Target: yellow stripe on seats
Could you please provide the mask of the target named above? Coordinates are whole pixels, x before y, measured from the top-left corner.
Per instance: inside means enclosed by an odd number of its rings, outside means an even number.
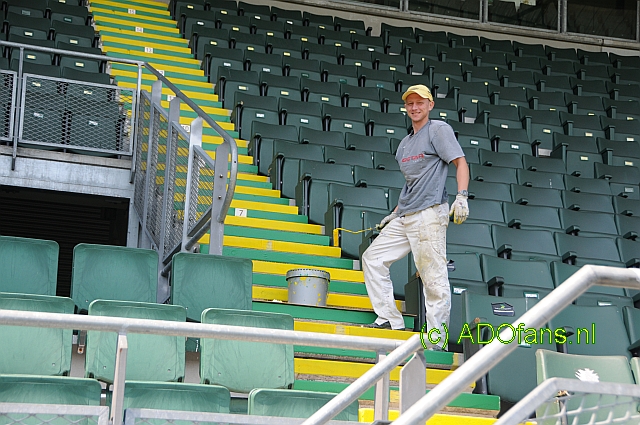
[[[332,307],[347,308],[366,310],[373,310],[370,300],[367,296],[349,295],[334,293],[329,293],[327,296],[327,305]],[[288,289],[286,288],[263,287],[253,285],[253,297],[258,299],[267,300],[277,300],[287,302],[288,298]],[[397,308],[401,311],[402,306],[400,301],[396,301]]]
[[[304,266],[287,263],[278,263],[255,260],[253,260],[253,273],[259,273],[277,275],[285,275],[289,270],[299,268],[304,268]],[[357,282],[362,283],[364,280],[362,271],[313,266],[312,268],[327,271],[330,275],[331,279],[346,282]]]

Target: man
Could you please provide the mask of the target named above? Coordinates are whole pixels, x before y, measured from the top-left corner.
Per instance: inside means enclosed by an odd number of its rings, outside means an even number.
[[[463,152],[451,127],[443,121],[428,119],[435,102],[430,91],[425,85],[413,85],[403,95],[406,111],[412,122],[412,132],[401,141],[395,156],[406,181],[400,195],[397,207],[390,215],[384,218],[378,226],[381,232],[362,256],[365,284],[375,312],[379,316],[370,327],[381,328],[404,329],[404,320],[395,303],[389,269],[392,263],[412,252],[417,269],[422,279],[426,304],[426,321],[428,329],[437,328],[440,332],[442,342],[432,348],[440,351],[446,344],[443,323],[448,325],[451,299],[446,256],[446,231],[449,221],[449,215],[453,216],[454,223],[459,224],[465,221],[469,213],[467,199],[468,195],[469,169]],[[450,210],[445,185],[449,163],[453,163],[457,167],[456,174],[458,192]]]

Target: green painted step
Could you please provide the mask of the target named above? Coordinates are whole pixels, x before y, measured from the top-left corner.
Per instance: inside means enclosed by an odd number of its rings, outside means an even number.
[[[136,22],[131,22],[129,25],[125,22],[120,23],[108,22],[100,19],[100,16],[94,16],[94,21],[100,26],[132,31],[136,31],[136,27],[141,26],[136,24]],[[174,37],[179,35],[178,34],[161,30],[145,28],[144,31],[145,34],[151,34]]]
[[[206,78],[201,78],[201,77],[188,74],[184,74],[170,73],[167,71],[165,71],[165,77],[170,78],[168,79],[175,78],[186,79],[190,81],[195,81],[200,80],[206,82]],[[209,88],[200,87],[196,86],[187,86],[183,84],[175,84],[182,90],[195,91],[213,94],[213,85]],[[122,82],[137,83],[137,77],[132,77],[120,75],[116,75],[115,78]],[[143,83],[147,84],[151,84],[151,81],[143,79]],[[151,74],[148,71],[144,73]],[[168,75],[173,74],[175,75]]]
[[[370,324],[378,317],[374,312],[350,310],[324,307],[303,306],[284,303],[273,303],[258,301],[252,301],[253,310],[268,312],[285,313],[299,319],[330,321],[343,323],[360,324]],[[414,317],[409,316],[404,316],[405,328],[413,328]]]
[[[199,70],[200,66],[195,63],[181,63],[178,61],[161,59],[159,58],[144,58],[147,62],[151,62],[157,64],[165,64],[165,65]],[[121,53],[117,52],[108,52],[108,56],[113,57],[126,59],[137,60],[141,60],[138,55]]]
[[[124,33],[107,28],[102,28],[100,32],[102,35],[106,35],[122,39],[139,41],[140,40],[148,40],[148,38],[143,37],[127,33]],[[176,33],[173,40],[159,39],[153,40],[154,43],[163,44],[163,45],[179,47],[189,47],[182,41],[183,39]]]
[[[173,21],[171,22],[142,20],[135,17],[138,15],[129,15],[125,16],[119,15],[106,15],[105,13],[104,17],[107,17],[117,19],[126,23],[139,24],[136,26],[143,26],[147,24],[153,25],[161,27],[173,28],[177,28],[177,22]],[[99,23],[100,22],[99,18],[103,16],[101,11],[100,13],[94,13],[94,20]],[[165,19],[172,19],[169,17],[165,17]],[[112,7],[108,6],[104,9]],[[95,6],[98,7],[98,5]]]
[[[479,394],[461,393],[447,405],[450,407],[491,410],[500,410],[500,400],[498,396]],[[338,393],[346,388],[349,384],[336,382],[324,382],[300,380],[294,380],[294,389],[299,390],[316,391]],[[359,397],[360,400],[374,400],[375,387],[372,387]],[[391,390],[399,391],[397,387],[390,387]],[[431,363],[429,356],[426,360]]]
[[[363,283],[346,282],[331,280],[329,286],[329,291],[332,293],[337,293],[359,295],[367,295],[366,287]],[[273,287],[279,287],[288,288],[288,283],[285,277],[280,275],[274,275],[258,273],[253,273],[253,284],[257,285]]]
[[[279,213],[256,210],[247,210],[247,217],[252,218],[256,218],[274,220],[308,224],[308,220],[306,216]],[[228,214],[229,215],[235,215],[235,208],[230,208]]]
[[[160,10],[167,10],[167,4],[159,2],[140,2],[133,0],[118,0],[119,3],[149,8],[152,8]]]
[[[294,351],[298,353],[328,355],[328,356],[349,357],[375,360],[376,354],[370,351],[359,350],[337,349],[321,347],[299,346],[294,346]],[[429,364],[445,366],[451,366],[453,362],[453,353],[445,352],[438,352],[423,350]]]
[[[210,127],[203,127],[203,135],[219,136],[220,134],[212,128]],[[224,122],[230,122],[230,118],[229,117],[225,117],[218,115],[209,115],[212,117],[217,121]],[[237,131],[233,130],[225,130],[229,135],[235,139],[239,138],[239,134]],[[213,146],[217,146],[215,143]],[[219,117],[221,119],[216,119]],[[214,150],[216,149],[212,149],[210,150]]]
[[[224,235],[261,239],[288,242],[303,243],[312,245],[329,246],[330,241],[328,236],[293,232],[285,232],[277,230],[261,229],[248,227],[225,225],[224,230]],[[279,286],[266,283],[263,284],[271,286]],[[266,277],[270,275],[262,275]],[[254,280],[256,275],[254,273]]]
[[[156,17],[164,19],[172,19],[169,15],[159,13],[163,9],[158,9],[157,13],[154,11],[140,10],[136,8],[141,7],[148,7],[142,4],[137,4],[132,8],[136,9],[136,14],[131,16],[145,16]],[[113,11],[128,13],[128,6],[122,6],[106,5],[98,3],[94,3],[94,7],[103,9],[107,9]],[[165,6],[164,11],[167,10]]]
[[[177,58],[181,57],[183,58],[194,59],[193,54],[189,52],[188,53],[182,52],[176,52],[171,50],[171,46],[167,46],[167,49],[161,49],[157,47],[153,47],[153,54],[160,54],[172,56]],[[117,43],[110,41],[103,44],[106,46],[125,49],[133,51],[145,52],[145,47],[133,44],[121,43]],[[160,44],[162,40],[158,40],[156,43]]]
[[[353,260],[349,259],[317,256],[313,255],[261,250],[243,248],[229,247],[223,247],[223,255],[234,257],[245,258],[255,260],[282,263],[287,263],[321,267],[339,268],[349,270],[353,270]]]
[[[280,198],[264,196],[248,194],[234,193],[234,199],[249,201],[261,202],[266,203],[284,205],[289,205],[289,200],[285,198]],[[247,165],[245,164],[239,164],[239,170],[241,165]]]

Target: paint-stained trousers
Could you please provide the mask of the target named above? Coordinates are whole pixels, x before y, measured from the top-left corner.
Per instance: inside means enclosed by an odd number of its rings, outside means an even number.
[[[375,323],[380,324],[389,321],[393,329],[405,329],[404,320],[395,303],[389,269],[390,265],[412,251],[416,267],[422,279],[426,308],[426,321],[428,329],[438,328],[443,341],[437,345],[442,346],[446,335],[442,323],[449,324],[451,298],[446,259],[446,232],[449,221],[449,206],[445,203],[428,208],[419,212],[395,219],[388,223],[362,256],[362,262],[366,287],[375,312],[378,316]]]

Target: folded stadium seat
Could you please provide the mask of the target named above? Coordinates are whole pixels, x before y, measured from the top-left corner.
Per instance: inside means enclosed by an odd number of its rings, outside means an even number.
[[[208,78],[209,82],[217,82],[220,75],[220,70],[227,68],[236,71],[244,71],[244,52],[241,50],[211,45],[206,45],[204,48],[204,58],[202,64],[202,66]]]
[[[177,20],[176,12],[180,11],[183,6],[187,9],[205,11],[205,5],[209,2],[201,0],[190,1],[174,0],[170,0],[168,8],[173,18]],[[236,3],[234,0],[234,4]]]
[[[462,223],[464,224],[448,226],[447,231],[447,254],[458,253],[472,253],[494,255],[496,251],[493,247],[492,238],[489,224],[483,223]]]
[[[521,169],[516,170],[517,180],[522,186],[555,189],[559,189],[561,190],[565,188],[563,179],[563,175],[551,172],[535,171]]]
[[[560,257],[557,254],[557,250],[554,241],[552,231],[546,230],[526,230],[513,228],[497,225],[491,225],[493,244],[498,256],[506,259],[521,260],[559,261]]]
[[[580,178],[570,175],[565,175],[565,188],[574,192],[579,192],[592,193],[606,195],[612,195],[611,189],[609,186],[608,182],[602,179]]]
[[[353,175],[356,187],[377,187],[402,189],[405,184],[405,179],[403,175],[397,171],[373,169],[359,166],[353,166]]]
[[[358,150],[382,152],[390,153],[390,143],[388,137],[380,136],[365,136],[347,132],[344,136],[344,143],[343,147],[349,150]]]
[[[616,244],[622,261],[626,267],[640,268],[640,244],[636,241],[628,239],[622,238],[616,238]],[[637,296],[633,297],[637,300]],[[627,292],[631,294],[629,290]]]
[[[370,168],[374,168],[373,166],[372,151],[363,151],[347,150],[330,146],[326,146],[324,152],[325,162],[331,163],[355,165]]]
[[[567,109],[564,105],[564,93],[560,92],[544,92],[526,89],[526,91],[531,109],[538,110],[564,111]]]
[[[359,33],[354,33],[356,34],[351,34],[352,45],[354,49],[367,51],[372,52],[378,52],[382,53],[385,51],[385,47],[384,40],[380,37],[376,37],[364,35]]]
[[[604,116],[606,113],[602,105],[602,101],[600,96],[580,96],[572,94],[565,94],[565,101],[569,113],[580,115],[590,115]]]
[[[484,37],[480,37],[480,42],[483,52],[494,52],[513,53],[514,49],[511,40],[497,40]]]
[[[607,81],[605,84],[607,91],[611,98],[615,100],[626,101],[636,101],[640,96],[640,85],[636,84],[615,84]]]
[[[577,177],[581,176],[591,179],[594,175],[594,163],[602,163],[602,157],[599,153],[599,150],[592,137],[580,136],[570,136],[557,133],[553,133],[554,148],[551,154],[552,157],[562,159],[566,164],[566,173]]]
[[[513,335],[517,345],[516,349],[477,381],[474,393],[487,393],[500,396],[500,399],[515,404],[537,386],[534,370],[534,357],[536,348],[545,348],[552,349],[556,346],[536,333],[536,340],[525,339],[526,333],[520,334],[521,338],[518,343],[518,335]],[[462,335],[465,358],[469,358],[481,349],[482,345],[479,340],[488,341],[498,333],[498,328],[505,322],[509,323],[521,316],[535,305],[536,299],[520,297],[509,298],[478,294],[465,291],[462,296],[463,308],[463,322],[469,325]],[[478,329],[477,323],[486,323],[490,326]],[[513,370],[518,370],[518,380],[513,380]],[[501,327],[499,331],[503,331],[505,327]]]
[[[379,92],[377,88],[373,87],[364,87],[354,86],[347,84],[341,84],[340,86],[343,105],[351,107],[360,107],[366,110],[369,109],[373,109],[377,111],[381,111],[381,106],[379,102]]]
[[[310,220],[319,222],[325,219],[323,215],[328,204],[328,184],[333,183],[339,183],[350,186],[354,184],[351,166],[347,164],[331,164],[318,161],[302,160],[299,163],[299,178],[294,182],[288,179],[283,180],[283,187],[289,187],[294,183],[296,204],[300,207],[301,213],[309,216]]]
[[[291,76],[296,76],[300,78],[301,82],[306,80],[321,81],[321,72],[320,63],[316,60],[307,60],[291,57],[283,56],[283,65],[284,75]]]
[[[475,50],[482,50],[479,38],[477,35],[459,35],[448,31],[449,44],[453,47],[464,47]],[[418,32],[417,28],[415,32]]]
[[[612,81],[617,84],[640,84],[640,77],[637,73],[637,69],[633,68],[625,68],[621,69],[617,68],[610,68],[609,70]]]
[[[640,229],[640,218],[635,216],[615,215],[616,226],[617,226],[619,235],[626,239],[636,240],[638,236]]]
[[[488,150],[484,149],[479,149],[478,152],[479,159],[479,163],[485,166],[492,167],[522,168],[522,158],[520,155],[512,153],[501,153]]]
[[[610,118],[625,120],[640,120],[640,104],[637,100],[631,101],[620,101],[607,98],[602,98],[604,108]]]
[[[494,67],[482,66],[474,66],[466,64],[462,64],[462,70],[464,81],[469,82],[482,82],[488,84],[498,84],[498,78],[496,69]]]
[[[367,128],[367,134],[374,136],[380,136],[403,139],[408,133],[407,127],[404,114],[398,113],[385,113],[370,109],[365,109],[365,121]]]
[[[620,119],[614,119],[603,116],[601,116],[601,124],[606,133],[608,139],[612,140],[625,141],[627,142],[640,141],[640,121],[636,120]]]
[[[242,33],[249,35],[251,30],[251,18],[247,16],[238,16],[230,14],[226,14],[221,11],[215,11],[216,27],[226,29],[229,31],[230,37]],[[248,38],[249,41],[254,40],[259,40],[261,37],[256,37],[252,38]]]
[[[498,201],[483,199],[474,199],[468,199],[468,205],[474,210],[473,218],[469,218],[466,220],[470,223],[501,224],[505,224],[502,208],[502,202]],[[455,193],[448,193],[449,203],[451,205],[455,199]]]
[[[532,144],[542,149],[553,150],[553,133],[563,133],[564,131],[560,121],[558,112],[549,110],[538,110],[520,107],[518,112],[521,120]]]
[[[632,306],[625,306],[621,308],[623,319],[631,345],[629,350],[634,356],[638,353],[638,349],[640,337],[640,309],[635,308]],[[640,365],[632,359],[632,369],[635,376],[640,376]]]
[[[450,119],[447,121],[452,127],[461,146],[463,147],[473,147],[487,150],[491,150],[491,142],[487,134],[487,129],[485,125],[481,123],[461,123]]]
[[[501,69],[500,67],[497,71],[499,81],[501,86],[506,87],[519,87],[525,89],[525,98],[527,101],[527,107],[529,107],[528,97],[526,89],[533,90],[538,90],[533,78],[533,72],[529,70],[516,71]]]
[[[640,216],[640,201],[633,199],[614,196],[613,199],[614,212],[617,214],[620,214],[628,216]]]
[[[90,26],[75,25],[62,21],[53,21],[52,26],[54,33],[54,39],[57,47],[61,43],[65,43],[78,46],[91,47],[97,47],[97,37],[94,28]]]
[[[238,15],[244,16],[248,16],[255,19],[268,21],[271,20],[271,8],[267,5],[258,5],[252,4],[242,1],[238,2]]]
[[[532,145],[529,141],[528,135],[526,130],[522,128],[503,128],[499,126],[489,125],[487,127],[487,133],[491,141],[493,150],[497,150],[499,152],[508,152],[531,155],[536,150],[536,146]]]
[[[578,63],[574,63],[574,69],[578,78],[582,80],[593,80],[608,81],[613,73],[613,67],[610,65],[601,64],[589,65]]]
[[[288,35],[290,39],[301,41],[303,50],[307,43],[314,44],[318,43],[318,27],[301,26],[295,24],[288,28]]]
[[[579,80],[575,78],[570,78],[570,83],[573,90],[575,94],[582,96],[594,96],[607,97],[609,93],[604,81],[600,80]]]
[[[341,91],[340,92],[341,84],[338,82],[322,82],[318,79],[308,78],[300,78],[302,95],[304,100],[308,102],[315,102],[323,104],[326,103],[336,106],[342,106]]]
[[[395,170],[400,171],[399,165],[395,157],[395,154],[391,154],[380,152],[373,151],[373,162],[374,168],[379,169],[391,170]]]
[[[638,183],[640,180],[640,168],[633,166],[619,166],[596,163],[595,166],[595,177],[609,182],[612,194],[614,195],[636,199],[640,199]]]
[[[371,32],[371,27],[369,30],[365,29],[365,25],[364,21],[360,20],[352,20],[336,16],[334,19],[335,30],[349,33],[354,34],[359,33],[357,34],[369,35],[368,32]]]
[[[345,50],[352,50],[351,35],[349,32],[336,31],[332,29],[319,29],[318,32],[319,44],[322,44],[337,47],[342,52]]]
[[[400,54],[405,41],[413,42],[416,41],[418,34],[414,32],[414,28],[407,26],[394,26],[383,22],[380,26],[380,35],[388,49],[388,53],[393,53]],[[446,34],[443,30],[436,35],[440,37],[440,41],[444,40],[448,44],[446,38]]]
[[[13,0],[2,1],[3,5],[3,10],[6,6],[6,10],[10,13],[14,13],[28,17],[41,18],[45,17],[45,14],[48,8],[47,1],[45,0],[35,0],[26,4]]]
[[[565,61],[553,61],[549,60],[541,59],[540,64],[542,72],[545,76],[559,76],[576,77],[578,74],[574,67],[575,62]]]
[[[244,55],[244,62],[245,60],[244,69],[246,70],[255,71],[261,74],[264,73],[272,73],[279,76],[282,76],[282,56],[249,50],[245,50]]]
[[[521,129],[522,125],[518,113],[518,109],[509,105],[503,105],[491,104],[480,101],[477,104],[477,114],[476,121],[488,126],[497,126],[503,128],[516,128]]]
[[[386,70],[381,70],[369,69],[365,67],[358,67],[358,76],[360,84],[365,87],[374,87],[379,89],[383,89],[391,91],[395,91],[396,80],[394,72]],[[398,94],[398,98],[400,101],[400,94]]]
[[[511,71],[522,71],[526,70],[538,73],[541,69],[540,61],[542,58],[535,56],[526,56],[522,57],[518,56],[506,55],[506,61]]]
[[[57,63],[62,69],[67,68],[74,68],[86,72],[95,73],[99,73],[105,70],[107,62],[105,56],[105,60],[101,60],[89,59],[81,57],[61,54]],[[56,48],[64,50],[80,52],[89,54],[100,55],[102,54],[100,49],[96,48],[72,45],[64,43],[59,43]]]
[[[91,25],[92,17],[89,13],[87,8],[83,6],[77,6],[56,2],[50,2],[48,7],[50,11],[50,18],[52,22],[57,21],[65,22],[65,23],[77,25]]]
[[[237,31],[230,31],[229,40],[230,38],[230,47],[240,50],[251,51],[255,51],[261,53],[266,53],[266,37],[261,34],[251,34],[243,32]],[[241,16],[237,17],[241,19]]]
[[[234,99],[235,106],[232,110],[230,119],[235,125],[235,130],[238,131],[240,137],[247,139],[251,137],[252,122],[263,122],[275,125],[279,125],[279,118],[278,101],[276,97],[250,95],[244,92],[236,92]]]
[[[455,99],[451,98],[437,98],[433,108],[430,113],[430,119],[433,119],[447,121],[451,120],[458,122],[458,114]]]
[[[499,105],[516,107],[529,107],[530,104],[525,87],[503,87],[490,84],[488,86],[488,91],[492,104]]]
[[[564,190],[561,194],[564,206],[567,210],[578,211],[592,211],[610,214],[613,214],[614,212],[611,195],[603,195],[588,193],[579,193],[568,190]]]
[[[510,185],[502,183],[483,182],[474,180],[469,182],[469,197],[472,199],[487,199],[508,202],[512,201],[510,190]],[[448,189],[448,193],[457,193],[457,184],[455,178],[451,178],[451,190]],[[449,182],[449,177],[446,181]]]
[[[478,152],[478,148],[466,147],[462,148],[466,159],[468,163],[472,163],[479,164]],[[449,172],[453,176],[455,173],[453,168],[451,168]],[[392,148],[393,146],[393,140],[392,142]]]
[[[593,236],[614,235],[618,234],[618,232],[613,214],[591,211],[578,211],[566,209],[560,209],[560,217],[563,228],[567,234],[579,236]]]
[[[279,191],[282,186],[284,178],[284,169],[287,164],[289,169],[298,170],[298,163],[286,164],[292,159],[307,159],[317,161],[323,160],[323,148],[319,145],[302,144],[281,140],[275,140],[273,144],[273,158],[268,170],[276,189]]]
[[[325,62],[324,61],[320,63],[320,68],[322,75],[322,81],[333,82],[337,82],[341,84],[348,84],[354,86],[358,86],[358,76],[357,72],[358,66],[341,65]]]
[[[483,279],[487,284],[489,294],[495,296],[532,298],[540,299],[550,293],[554,288],[548,264],[544,261],[528,261],[510,260],[482,254],[481,257],[481,264],[483,275]]]
[[[151,303],[156,302],[158,254],[152,250],[114,246],[89,244],[79,244],[74,248],[71,284],[71,297],[74,301],[79,311],[86,311],[92,301],[98,299],[147,302]]]
[[[457,100],[458,109],[463,112],[464,122],[473,122],[478,115],[477,106],[478,102],[482,102],[489,103],[489,99],[486,85],[482,82],[468,83],[451,80],[449,82],[449,89],[447,97],[452,97]]]
[[[348,132],[352,132],[363,135],[366,135],[363,108],[344,108],[331,105],[326,103],[322,105],[322,111],[325,121],[325,130],[338,131],[345,133]]]
[[[278,97],[281,99],[291,99],[297,101],[301,99],[300,84],[299,78],[294,76],[282,76],[282,74],[260,71],[261,93],[264,97]]]
[[[275,6],[271,6],[272,19],[275,18],[275,20],[283,22],[289,25],[303,25],[302,11],[298,10],[282,9]]]
[[[616,246],[616,242],[613,236],[606,237],[604,236],[577,236],[561,233],[556,233],[554,237],[559,255],[562,257],[562,261],[566,263],[581,266],[587,264],[594,264],[618,267],[622,266],[621,259]],[[590,213],[594,215],[599,213]]]
[[[88,72],[74,68],[63,68],[61,74],[62,78],[70,80],[76,80],[75,84],[67,84],[66,89],[67,96],[73,96],[76,98],[85,98],[92,102],[107,102],[112,101],[117,94],[117,86],[105,87],[97,87],[93,85],[85,85],[77,83],[84,82],[105,85],[111,85],[110,75],[102,73],[94,73]]]
[[[612,64],[609,57],[609,53],[605,52],[589,51],[581,49],[576,49],[577,56],[582,64],[589,65],[596,65],[600,64],[605,65],[610,65]]]
[[[557,158],[545,157],[535,157],[528,155],[522,155],[523,167],[525,170],[534,171],[539,171],[551,173],[555,173],[564,174],[566,170],[565,165],[562,159]]]
[[[545,75],[540,73],[534,72],[534,80],[538,87],[538,90],[542,92],[556,92],[567,93],[571,94],[574,93],[573,86],[571,85],[569,77],[565,75]],[[559,104],[555,107],[563,107],[564,103]]]
[[[420,76],[420,77],[424,84],[430,81],[432,90],[435,92],[434,96],[439,97],[447,96],[452,85],[465,82],[462,73],[461,63],[455,62],[437,62],[433,61],[425,64],[425,75]],[[481,82],[475,82],[476,87],[484,84]],[[430,73],[431,76],[427,82],[425,80]],[[486,86],[485,90],[480,93],[484,95],[486,92]],[[409,88],[403,84],[403,89]],[[402,76],[403,80],[406,77]]]
[[[287,39],[274,37],[270,37],[266,40],[267,48],[267,52],[271,54],[278,55],[282,57],[293,57],[298,59],[302,59],[302,42],[299,40]]]
[[[550,207],[527,205],[522,205],[509,202],[503,202],[503,210],[505,221],[509,227],[518,229],[533,230],[538,230],[543,229],[555,231],[561,229],[560,219],[558,213],[558,208]]]
[[[251,24],[256,34],[264,35],[267,41],[272,38],[279,38],[283,39],[289,27],[282,22],[268,20],[258,19],[251,17]]]
[[[310,59],[314,59],[319,61],[323,64],[329,64],[337,66],[337,47],[330,45],[315,44],[312,42],[308,43],[303,43],[303,58]]]
[[[595,138],[600,137],[605,137],[605,132],[601,128],[600,121],[597,116],[581,115],[572,114],[560,111],[560,120],[565,128],[566,134],[574,136],[583,136]]]
[[[525,186],[513,184],[510,186],[511,190],[511,197],[515,203],[523,205],[528,205],[547,206],[557,208],[562,208],[563,206],[559,189],[555,189]]]
[[[579,62],[576,50],[573,48],[559,48],[547,45],[545,47],[545,51],[548,59],[552,61],[566,61]]]
[[[255,389],[250,392],[248,402],[248,414],[252,415],[299,418],[308,418],[328,402],[335,397],[335,393],[329,393],[312,391],[265,389]],[[333,420],[350,421],[358,421],[358,402],[356,400],[348,406],[334,417]]]
[[[546,55],[543,44],[531,44],[519,42],[514,40],[512,44],[514,53],[518,57],[524,57],[528,56],[542,58],[546,58]]]
[[[621,353],[612,353],[606,356],[596,355],[590,355],[581,352],[580,355],[557,353],[553,349],[536,350],[538,385],[547,379],[555,377],[562,378],[588,380],[595,382],[627,384],[635,384],[629,365],[629,359]],[[626,402],[614,396],[603,395],[575,397],[562,403],[567,413],[561,414],[569,421],[580,421],[588,418],[594,422],[623,417],[630,414]],[[556,415],[560,412],[557,404],[547,404],[539,410],[539,415]],[[581,348],[591,347],[585,344],[583,334]],[[576,414],[576,409],[583,412],[587,411],[592,413]],[[578,324],[586,329],[586,324]],[[598,340],[597,345],[603,345]]]
[[[609,58],[614,67],[619,68],[640,68],[640,60],[638,57],[634,56],[621,55],[614,53],[610,53]]]
[[[415,73],[419,74],[423,72],[427,63],[438,61],[438,46],[435,44],[429,44],[419,43],[408,41],[403,43],[403,50],[401,54],[404,55],[410,73]]]
[[[0,292],[21,293],[40,295],[56,295],[59,246],[55,241],[5,236],[0,236],[0,267],[3,271],[3,278],[0,284]]]
[[[517,181],[515,169],[510,168],[485,166],[478,164],[469,164],[470,174],[471,179],[477,181],[510,184],[517,183]]]
[[[354,50],[349,47],[337,47],[337,60],[340,65],[355,66],[359,69],[362,67],[370,68],[372,67],[371,56],[371,52],[364,50]],[[348,34],[344,34],[348,36]]]
[[[236,92],[243,92],[254,95],[260,95],[260,84],[258,74],[256,71],[241,71],[226,67],[220,67],[218,70],[218,81],[214,89],[215,95],[216,93],[224,108],[227,98],[230,102],[234,97]],[[226,106],[231,107],[231,105],[227,105]]]
[[[629,345],[629,339],[625,329],[620,310],[615,306],[587,306],[569,305],[549,321],[550,328],[554,329],[571,327],[574,333],[572,336],[567,335],[567,341],[572,343],[565,344],[568,354],[574,354],[594,356],[603,356],[618,355],[630,358],[630,354],[627,349]]]
[[[131,380],[166,382],[177,382],[183,380],[185,369],[185,339],[181,337],[130,333],[128,337],[128,345],[126,377]],[[94,316],[122,317],[136,319],[163,320],[181,322],[186,321],[186,310],[183,306],[125,301],[95,300],[89,304],[89,315]],[[117,340],[118,334],[111,332],[88,331],[86,345],[85,376],[109,383],[113,383],[115,366]]]
[[[474,49],[469,47],[464,46],[454,47],[438,46],[439,50],[439,57],[442,62],[452,62],[460,64],[474,65],[473,56]]]
[[[398,55],[388,55],[383,53],[374,52],[373,51],[371,55],[374,69],[392,71],[398,74],[407,73],[407,64],[404,56]]]
[[[517,13],[516,10],[515,3],[508,1],[495,0],[490,6],[488,10],[489,14],[489,21],[492,22],[505,24],[512,25],[518,25]]]
[[[626,296],[624,288],[616,288],[604,286],[593,286],[575,300],[575,304],[579,305],[598,306],[604,306],[613,305],[617,307],[621,310],[627,306],[631,307],[633,302],[631,298]],[[559,262],[554,262],[550,265],[555,287],[557,287],[581,268],[580,267]]]
[[[35,64],[48,65],[52,65],[54,56],[52,53],[48,53],[27,48],[24,48],[24,61]],[[36,39],[10,34],[8,41],[16,43],[26,44],[40,47],[55,48],[54,41],[42,39]],[[8,53],[7,57],[8,57],[13,67],[16,67],[20,60],[20,49],[16,48],[6,47],[5,49]]]
[[[66,143],[66,138],[63,132],[63,120],[65,103],[64,99],[57,91],[57,83],[54,81],[28,77],[26,81],[26,96],[24,106],[24,121],[22,125],[21,139],[26,144],[31,141],[47,143],[56,147]],[[30,73],[31,69],[25,68],[24,73]],[[39,65],[33,64],[29,64],[33,67],[37,67]],[[39,66],[46,67],[44,64]]]
[[[507,58],[507,53],[498,51],[482,51],[474,50],[473,54],[474,64],[475,65],[480,68],[490,68],[496,71],[499,69],[508,69]]]
[[[194,9],[190,9],[183,6],[178,11],[179,16],[178,21],[178,26],[184,36],[191,38],[192,34],[198,32],[202,29],[209,27],[211,28],[216,27],[218,19],[222,16],[223,20],[227,15],[221,15],[215,11],[205,11]],[[243,27],[242,30],[249,32],[249,21],[248,19],[244,22],[247,27]],[[229,15],[229,19],[234,19],[236,16]],[[241,29],[239,25],[235,31],[240,31]],[[231,30],[228,27],[224,29]]]

